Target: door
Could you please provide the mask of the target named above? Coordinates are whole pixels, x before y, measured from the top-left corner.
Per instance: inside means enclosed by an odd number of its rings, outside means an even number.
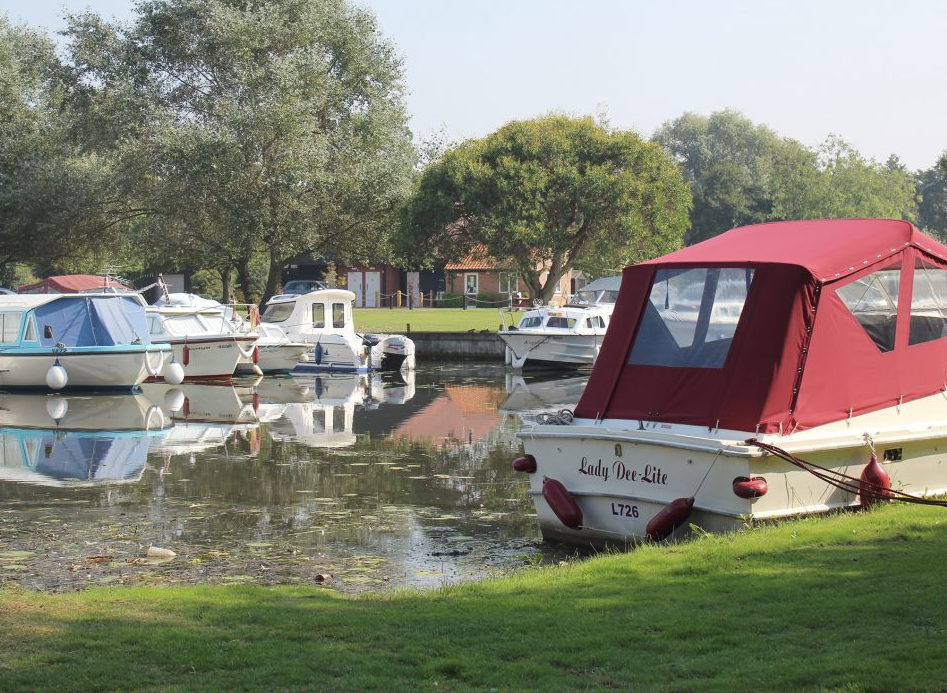
[[[355,307],[363,307],[364,303],[362,279],[362,272],[348,272],[348,289],[355,293]]]
[[[367,307],[378,307],[378,298],[380,291],[380,272],[365,272],[365,296],[364,305]]]

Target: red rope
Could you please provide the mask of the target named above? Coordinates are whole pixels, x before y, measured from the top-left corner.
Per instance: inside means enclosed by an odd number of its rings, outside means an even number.
[[[837,470],[833,470],[799,458],[776,446],[754,439],[750,439],[745,442],[754,446],[804,470],[830,485],[856,495],[863,493],[881,499],[886,498],[903,502],[934,506],[947,507],[947,501],[924,498],[845,474]]]

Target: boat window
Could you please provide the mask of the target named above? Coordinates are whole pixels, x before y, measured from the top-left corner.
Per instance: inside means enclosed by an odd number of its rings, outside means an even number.
[[[589,316],[587,319],[587,327],[594,329],[601,328],[605,328],[605,322],[601,316]]]
[[[0,343],[8,344],[17,343],[22,322],[23,314],[19,312],[5,312],[0,314]]]
[[[215,334],[232,334],[238,331],[235,327],[223,314],[203,313],[200,317],[206,324],[208,331]]]
[[[754,270],[750,268],[694,268],[659,270],[656,274],[628,363],[639,365],[700,368],[723,368],[754,276]]]
[[[165,328],[171,335],[182,337],[192,335],[206,334],[207,331],[205,327],[195,315],[182,315],[180,316],[167,317],[165,321]]]
[[[572,329],[576,325],[576,318],[557,316],[552,316],[547,319],[546,327],[549,328]]]
[[[26,342],[33,342],[38,341],[34,318],[32,316],[27,319],[26,331],[25,331],[23,341]]]
[[[916,262],[912,291],[909,339],[909,344],[913,345],[939,339],[947,333],[947,269],[921,257]]]
[[[332,303],[332,314],[333,328],[341,328],[345,327],[345,303]]]
[[[162,321],[158,315],[148,315],[147,319],[148,325],[149,335],[155,336],[164,333]]]
[[[262,321],[273,323],[283,322],[290,317],[294,309],[295,302],[292,301],[288,302],[283,302],[275,304],[271,304],[267,306],[261,318]]]
[[[901,264],[897,262],[882,269],[837,288],[836,293],[879,349],[884,353],[894,349],[898,306],[898,297],[900,286]]]
[[[312,324],[313,328],[325,328],[326,318],[325,304],[319,303],[312,304]]]
[[[519,324],[519,329],[540,327],[542,323],[542,318],[538,316],[527,316],[522,318]]]

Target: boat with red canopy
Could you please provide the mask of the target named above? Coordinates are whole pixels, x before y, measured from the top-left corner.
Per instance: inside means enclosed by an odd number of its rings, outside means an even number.
[[[553,417],[560,425],[540,425],[522,433],[526,455],[513,464],[529,476],[543,535],[574,542],[603,543],[665,538],[694,524],[708,530],[730,529],[746,520],[828,511],[891,497],[914,501],[947,491],[947,248],[901,220],[850,219],[779,222],[743,227],[624,271],[620,294],[597,363],[573,416]]]

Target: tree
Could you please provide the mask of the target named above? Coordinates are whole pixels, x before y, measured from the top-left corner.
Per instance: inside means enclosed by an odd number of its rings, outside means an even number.
[[[58,63],[50,40],[38,32],[11,25],[0,16],[0,269],[11,263],[43,263],[64,269],[101,262],[100,254],[115,253],[115,237],[103,212],[107,181],[106,168],[98,157],[84,153],[71,142],[68,119],[63,115]]]
[[[858,217],[914,218],[915,209],[912,175],[893,157],[884,166],[864,157],[848,143],[836,136],[830,136],[816,152],[794,140],[781,137],[765,126],[757,125],[737,112],[727,110],[705,117],[689,113],[663,125],[653,138],[674,156],[691,188],[693,203],[688,243],[699,242],[737,226],[776,220]]]
[[[686,238],[689,244],[704,240],[736,226],[762,222],[777,218],[803,218],[806,201],[817,177],[815,154],[794,140],[782,138],[766,126],[756,124],[735,111],[725,109],[708,117],[687,113],[661,126],[652,137],[676,159],[692,193],[691,226]]]
[[[139,4],[137,21],[130,27],[109,24],[90,14],[71,18],[70,31],[78,97],[96,130],[107,131],[137,193],[159,216],[162,235],[151,238],[155,244],[181,244],[191,256],[204,256],[226,276],[235,268],[246,299],[252,300],[251,267],[255,257],[263,256],[268,272],[263,300],[276,291],[283,265],[295,255],[330,252],[349,258],[385,253],[390,216],[408,189],[414,158],[403,102],[402,68],[392,46],[380,36],[373,15],[342,0],[270,0],[262,3],[237,0],[152,0]]]
[[[485,138],[466,142],[447,151],[420,174],[412,196],[403,211],[399,235],[403,256],[416,263],[463,258],[479,245],[499,261],[512,260],[533,295],[547,301],[562,275],[576,266],[592,274],[615,271],[626,263],[643,260],[679,247],[687,224],[688,193],[671,159],[656,146],[629,132],[610,132],[590,119],[551,115],[533,120],[512,122]]]
[[[922,230],[942,241],[947,240],[947,154],[944,154],[932,168],[917,173],[915,180],[915,189],[918,208],[917,223]]]

